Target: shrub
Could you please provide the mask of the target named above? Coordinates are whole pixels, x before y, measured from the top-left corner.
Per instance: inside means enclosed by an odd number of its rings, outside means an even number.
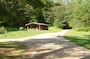
[[[5,33],[5,29],[3,25],[1,28],[0,26],[0,34],[4,34]]]
[[[19,27],[19,30],[24,30],[24,28],[23,27]]]
[[[77,30],[79,31],[90,31],[90,27],[82,27]]]

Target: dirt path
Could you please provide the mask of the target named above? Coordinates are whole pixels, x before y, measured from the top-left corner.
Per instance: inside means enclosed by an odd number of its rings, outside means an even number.
[[[84,48],[80,46],[74,44],[69,41],[63,37],[64,35],[68,30],[63,30],[63,31],[56,33],[48,33],[35,36],[26,38],[24,38],[17,40],[14,39],[14,40],[11,39],[7,40],[6,41],[11,41],[9,40],[18,42],[25,44],[28,48],[29,49],[31,49],[29,50],[33,52],[31,53],[27,53],[31,55],[30,57],[29,55],[29,59],[90,59],[90,50]],[[5,40],[0,40],[2,42],[4,42]]]

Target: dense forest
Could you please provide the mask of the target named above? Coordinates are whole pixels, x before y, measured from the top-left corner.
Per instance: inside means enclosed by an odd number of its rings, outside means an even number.
[[[62,28],[65,27],[79,28],[82,27],[90,27],[90,0],[0,0],[0,26],[4,26],[19,27],[23,26],[27,23],[32,22],[47,23],[51,26],[54,26]]]

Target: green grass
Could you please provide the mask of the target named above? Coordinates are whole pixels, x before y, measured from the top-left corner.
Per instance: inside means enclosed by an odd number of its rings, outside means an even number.
[[[20,38],[32,36],[44,33],[55,32],[61,31],[61,29],[53,27],[50,27],[49,30],[38,30],[40,31],[34,30],[26,30],[20,31],[16,28],[7,28],[7,33],[5,38],[5,34],[0,34],[0,39],[4,39],[13,38]]]
[[[0,48],[12,48],[21,49],[25,48],[25,45],[15,43],[11,42],[0,42]]]
[[[26,46],[22,44],[18,43],[8,42],[0,42],[0,59],[12,59],[16,58],[16,59],[20,58],[22,54],[26,51]]]
[[[62,30],[62,29],[55,27],[49,27],[49,31],[53,32],[57,32]]]
[[[84,47],[90,49],[90,32],[78,31],[72,30],[68,32],[67,32],[65,36],[65,38],[69,39],[70,41],[75,43],[76,44]]]

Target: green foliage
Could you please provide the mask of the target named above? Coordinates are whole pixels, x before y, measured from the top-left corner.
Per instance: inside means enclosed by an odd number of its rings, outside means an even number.
[[[2,27],[0,27],[0,34],[4,34],[5,33],[5,29],[2,25]]]
[[[76,29],[79,31],[90,31],[90,27],[82,27],[80,28]]]
[[[61,0],[0,0],[0,19],[1,27],[4,23],[4,26],[10,26],[21,27],[25,25],[26,23],[34,21],[35,22],[40,22],[49,23],[51,27],[52,26],[60,27],[62,28],[64,26],[66,25],[62,23],[66,22],[68,23],[70,23],[68,24],[74,28],[81,27],[89,27],[90,25],[90,7],[89,9],[90,5],[90,1],[88,0],[74,0],[70,1],[70,0],[65,1],[65,3]]]
[[[0,1],[1,2],[1,5],[0,6],[4,8],[1,8],[0,13],[1,15],[0,18],[1,20],[0,20],[4,24],[4,26],[17,26],[18,28],[19,26],[24,26],[26,22],[27,23],[30,19],[29,19],[29,16],[27,17],[27,15],[29,15],[32,14],[34,12],[32,11],[33,10],[33,7],[26,3],[26,1],[25,0],[9,0],[7,1],[7,0],[2,0],[2,1]],[[2,12],[2,13],[1,13]],[[27,18],[28,18],[28,19]],[[2,24],[1,25],[2,25]]]
[[[42,2],[44,1],[45,4],[45,1],[43,0],[28,0],[26,1],[34,7],[34,8],[38,8],[36,7],[40,8],[44,7],[43,3]]]
[[[89,19],[90,19],[89,16],[89,12],[88,12],[90,9],[88,8],[90,3],[89,4],[90,0],[88,3],[88,1],[80,0],[74,0],[76,1],[72,1],[67,4],[67,6],[70,5],[72,6],[69,6],[69,7],[71,11],[69,11],[73,13],[67,15],[69,15],[70,16],[71,14],[71,18],[69,17],[69,21],[71,26],[74,27],[85,27],[90,26],[89,23],[90,22]],[[72,8],[71,9],[71,7],[72,7]],[[73,7],[74,7],[74,8],[73,9]]]
[[[58,19],[54,20],[53,26],[54,25],[55,27],[62,28],[63,28],[64,25],[63,22]]]
[[[24,28],[23,27],[19,27],[19,30],[24,30]]]
[[[54,21],[53,12],[52,13],[52,8],[44,8],[43,13],[44,18],[46,22],[50,24],[50,26],[52,26]]]
[[[6,27],[6,30],[10,32],[13,31],[19,31],[19,29],[14,27]]]
[[[49,27],[49,31],[58,32],[62,30],[61,28],[55,27]]]

